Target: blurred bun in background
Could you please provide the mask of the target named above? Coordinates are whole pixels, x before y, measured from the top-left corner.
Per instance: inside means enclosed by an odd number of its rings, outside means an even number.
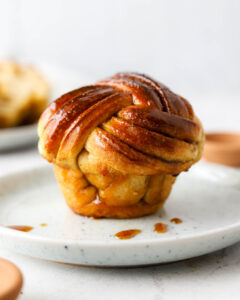
[[[19,125],[30,124],[36,122],[40,115],[47,105],[49,96],[49,85],[43,76],[33,67],[11,61],[0,62],[0,128],[11,127]]]

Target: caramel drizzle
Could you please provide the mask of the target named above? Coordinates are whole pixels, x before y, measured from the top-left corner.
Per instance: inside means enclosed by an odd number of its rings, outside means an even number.
[[[138,229],[131,229],[127,230],[121,231],[115,234],[115,238],[116,237],[119,239],[129,239],[134,237],[142,231]]]
[[[32,226],[20,225],[9,225],[11,226],[7,226],[5,227],[11,229],[24,232],[28,232],[32,230],[33,228]]]
[[[167,225],[163,223],[156,223],[154,226],[154,231],[158,233],[166,233],[167,231]]]
[[[178,224],[182,223],[182,220],[179,218],[173,218],[169,221],[176,224]]]

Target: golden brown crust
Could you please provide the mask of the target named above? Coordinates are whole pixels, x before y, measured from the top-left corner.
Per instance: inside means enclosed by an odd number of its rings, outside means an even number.
[[[144,75],[133,73],[120,73],[108,79],[98,82],[94,85],[81,88],[64,95],[51,104],[42,115],[39,122],[39,151],[48,160],[54,163],[56,176],[69,206],[77,213],[89,216],[102,217],[136,217],[154,212],[162,205],[168,196],[175,179],[174,175],[186,170],[201,157],[204,138],[202,126],[196,117],[190,104],[183,98],[173,93],[165,86]]]
[[[152,177],[151,182],[147,182],[142,189],[142,194],[139,194],[129,199],[129,195],[133,196],[134,191],[127,189],[127,194],[123,195],[123,190],[119,184],[119,180],[113,184],[109,184],[107,188],[101,191],[100,188],[100,196],[98,196],[97,189],[87,182],[80,170],[72,169],[67,169],[54,165],[55,174],[61,190],[68,205],[75,213],[90,217],[101,218],[101,217],[114,218],[134,218],[154,213],[163,205],[171,190],[171,187],[176,178],[170,175],[164,176],[163,175]],[[134,176],[120,176],[123,183],[129,184],[129,178]],[[121,193],[117,193],[119,189]]]

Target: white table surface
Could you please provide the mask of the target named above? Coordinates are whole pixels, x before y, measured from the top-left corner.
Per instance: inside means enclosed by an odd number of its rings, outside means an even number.
[[[20,267],[24,276],[24,285],[20,300],[49,299],[82,299],[86,300],[91,299],[116,299],[160,300],[165,299],[219,299],[240,299],[240,243],[228,248],[211,254],[181,262],[150,267],[130,269],[119,269],[115,268],[109,269],[91,268],[68,265],[39,260],[14,253],[6,249],[0,249],[0,256],[10,260]],[[208,96],[195,97],[193,105],[204,125],[206,130],[240,130],[240,100],[236,95],[226,99]],[[14,151],[7,151],[0,154],[0,176],[25,168],[46,163],[39,155],[35,147]]]

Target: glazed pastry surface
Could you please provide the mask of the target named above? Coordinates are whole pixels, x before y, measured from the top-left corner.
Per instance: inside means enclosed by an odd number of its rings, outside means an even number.
[[[177,175],[183,171],[187,170],[201,158],[204,136],[203,129],[190,104],[183,98],[173,93],[165,86],[144,75],[133,73],[119,73],[114,76],[98,82],[94,85],[83,87],[70,92],[62,96],[51,104],[41,116],[38,127],[39,137],[39,150],[42,156],[54,164],[56,177],[67,203],[74,212],[83,215],[97,217],[128,218],[137,217],[153,213],[163,205],[169,194]]]
[[[40,73],[30,66],[21,65],[11,61],[5,61],[0,63],[0,128],[9,127],[36,122],[41,114],[43,112],[47,105],[49,94],[49,88],[48,84]]]

